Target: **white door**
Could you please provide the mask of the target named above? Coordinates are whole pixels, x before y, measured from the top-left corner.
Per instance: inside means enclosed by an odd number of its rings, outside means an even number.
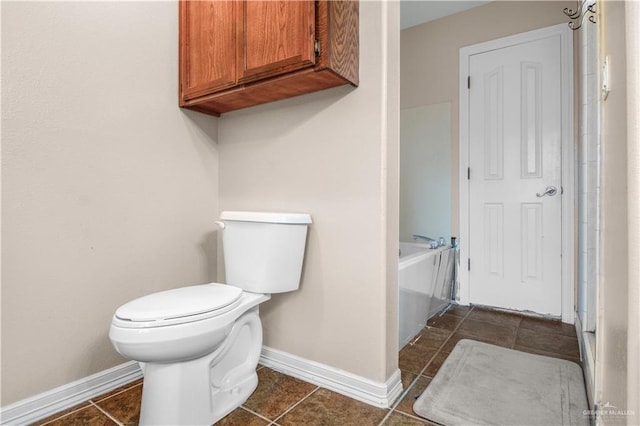
[[[471,303],[518,310],[526,310],[559,316],[562,309],[562,283],[561,256],[562,252],[561,205],[562,153],[561,41],[558,35],[472,55],[469,62],[470,79],[469,98],[469,295]]]

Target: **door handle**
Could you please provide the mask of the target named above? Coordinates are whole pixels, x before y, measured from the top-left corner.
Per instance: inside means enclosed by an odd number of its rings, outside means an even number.
[[[547,195],[550,196],[554,196],[557,192],[557,188],[554,186],[548,186],[543,193],[536,193],[537,198],[538,197],[542,197]]]

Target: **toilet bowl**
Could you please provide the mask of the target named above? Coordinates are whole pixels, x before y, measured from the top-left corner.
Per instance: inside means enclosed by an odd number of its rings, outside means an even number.
[[[259,304],[269,299],[270,294],[297,290],[299,286],[308,224],[312,222],[309,215],[301,214],[249,212],[223,212],[219,223],[222,227],[226,284],[213,283],[186,287],[156,293],[136,299],[118,308],[112,320],[109,336],[116,351],[125,357],[144,364],[144,380],[140,425],[211,425],[241,405],[254,391],[258,382],[256,370],[262,346],[262,329],[258,311]]]

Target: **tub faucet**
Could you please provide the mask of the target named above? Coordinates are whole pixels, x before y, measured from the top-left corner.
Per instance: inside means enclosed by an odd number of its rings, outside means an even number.
[[[415,234],[413,235],[412,236],[413,240],[423,240],[427,242],[427,243],[436,242],[438,242],[434,239],[429,237],[416,234]]]
[[[432,238],[420,235],[414,234],[412,236],[414,240],[423,240],[429,244],[430,248],[434,249],[446,245],[446,240],[442,237],[441,236],[438,240]]]
[[[428,243],[429,247],[432,249],[438,248],[439,245],[437,240],[436,240],[432,238],[420,235],[415,234],[411,237],[415,240],[422,240]]]

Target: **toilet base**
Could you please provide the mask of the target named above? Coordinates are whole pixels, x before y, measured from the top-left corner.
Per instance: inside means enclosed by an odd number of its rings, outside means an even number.
[[[258,381],[256,370],[262,346],[262,330],[257,305],[237,319],[228,336],[214,352],[196,359],[175,363],[145,363],[140,425],[210,425],[218,421],[245,402],[257,387]]]

